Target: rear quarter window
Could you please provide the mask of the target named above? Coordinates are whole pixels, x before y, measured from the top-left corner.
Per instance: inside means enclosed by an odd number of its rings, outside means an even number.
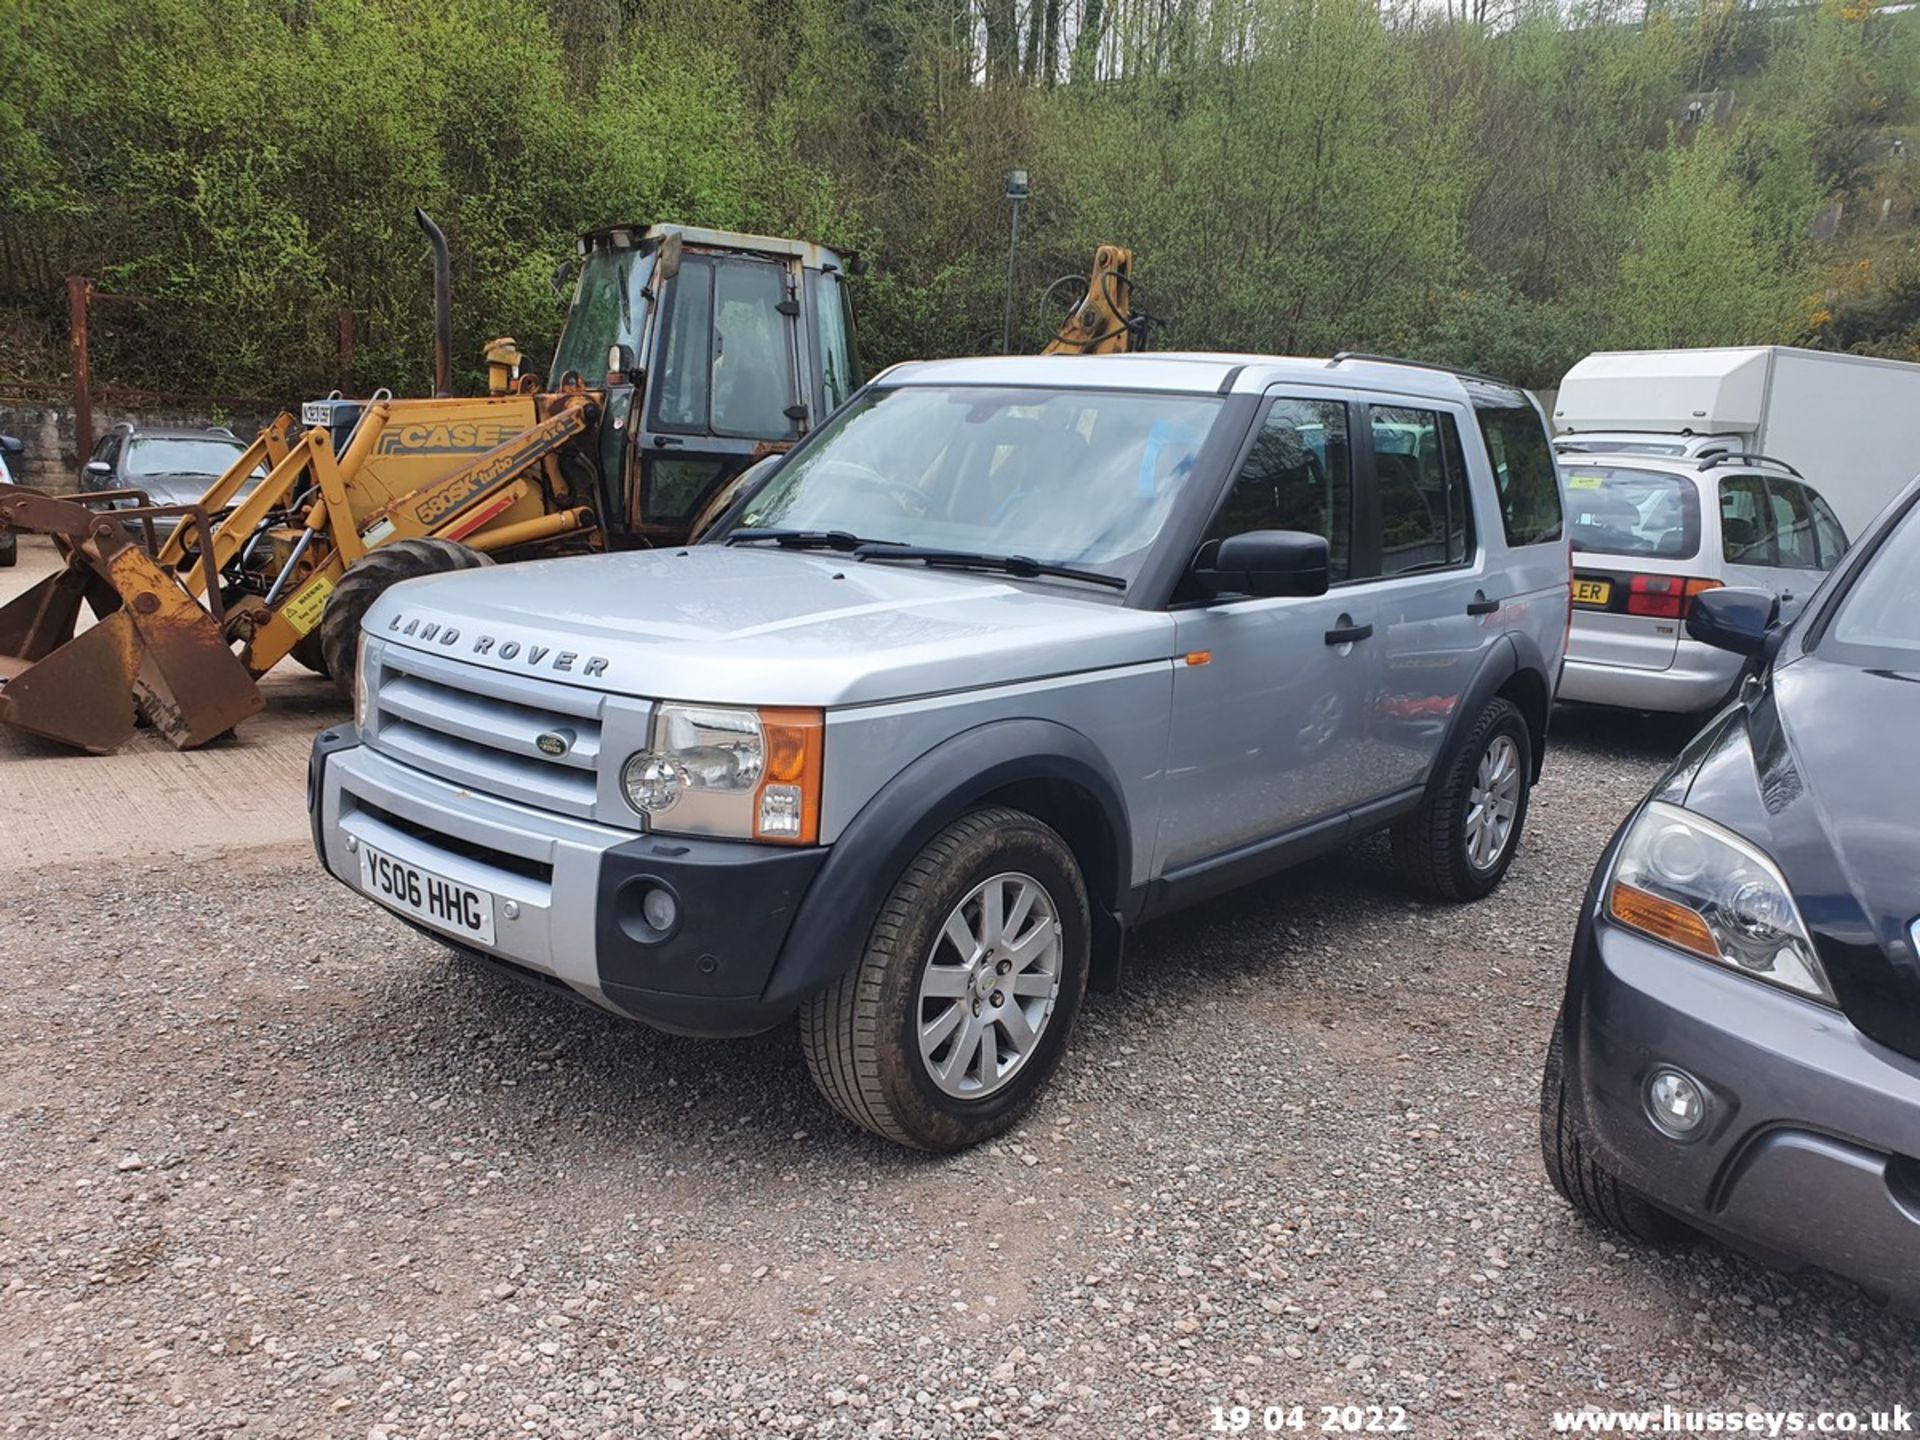
[[[1516,392],[1500,389],[1472,387],[1475,413],[1492,466],[1507,545],[1517,547],[1560,541],[1563,536],[1563,518],[1559,481],[1549,437],[1537,411]]]

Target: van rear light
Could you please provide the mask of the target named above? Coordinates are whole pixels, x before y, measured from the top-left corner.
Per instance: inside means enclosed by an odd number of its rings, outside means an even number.
[[[1653,575],[1637,575],[1629,578],[1626,611],[1630,614],[1675,619],[1684,619],[1694,597],[1724,583],[1716,579]]]

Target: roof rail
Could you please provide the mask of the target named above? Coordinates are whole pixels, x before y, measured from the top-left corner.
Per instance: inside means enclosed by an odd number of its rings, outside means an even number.
[[[1358,361],[1415,368],[1450,374],[1463,379],[1469,379],[1517,390],[1522,388],[1510,381],[1481,373],[1435,363],[1365,352],[1341,351],[1326,362],[1327,369],[1349,361]]]
[[[1717,451],[1706,455],[1700,460],[1696,470],[1703,472],[1716,467],[1729,464],[1770,465],[1782,469],[1797,479],[1804,479],[1800,472],[1790,464],[1777,458],[1755,453]]]

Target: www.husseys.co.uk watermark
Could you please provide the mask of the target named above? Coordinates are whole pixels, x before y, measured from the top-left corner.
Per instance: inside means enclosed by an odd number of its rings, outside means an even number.
[[[1887,1410],[1842,1411],[1690,1410],[1667,1405],[1655,1410],[1605,1410],[1594,1407],[1554,1413],[1550,1426],[1553,1433],[1588,1434],[1707,1435],[1785,1436],[1790,1435],[1900,1435],[1920,1433],[1920,1422],[1913,1411],[1899,1404]]]

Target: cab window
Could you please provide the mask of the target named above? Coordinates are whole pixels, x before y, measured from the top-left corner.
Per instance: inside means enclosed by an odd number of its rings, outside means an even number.
[[[821,356],[819,415],[822,419],[847,399],[859,384],[858,365],[846,288],[836,273],[810,273]]]
[[[1255,530],[1288,530],[1320,535],[1328,541],[1330,583],[1349,578],[1353,487],[1346,405],[1335,402],[1275,399],[1207,538],[1214,541]]]

